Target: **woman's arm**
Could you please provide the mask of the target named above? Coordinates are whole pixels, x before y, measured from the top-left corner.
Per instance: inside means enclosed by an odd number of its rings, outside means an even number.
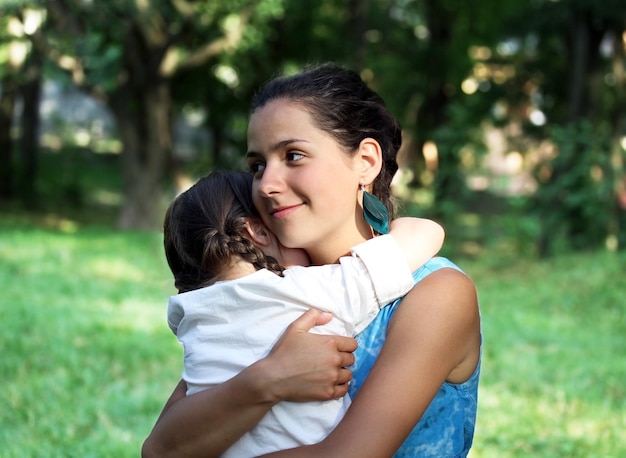
[[[343,419],[334,431],[322,443],[267,455],[279,457],[352,457],[373,456],[380,457],[391,456],[400,446],[424,413],[443,382],[461,383],[471,376],[478,361],[480,346],[479,316],[475,288],[470,279],[454,269],[442,269],[433,273],[417,284],[405,298],[395,313],[389,325],[387,339],[377,360],[362,388]]]
[[[284,400],[294,401],[329,400],[345,395],[351,375],[350,371],[344,368],[354,363],[353,352],[356,348],[356,340],[347,337],[315,335],[308,332],[311,327],[327,323],[331,319],[331,315],[312,309],[289,326],[267,357],[252,365],[225,383],[190,396],[185,396],[186,385],[181,381],[168,400],[152,431],[142,446],[142,457],[159,456],[218,456],[260,421],[273,405]]]

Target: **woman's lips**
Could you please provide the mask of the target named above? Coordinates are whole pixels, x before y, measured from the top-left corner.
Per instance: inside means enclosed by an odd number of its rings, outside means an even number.
[[[274,218],[279,219],[283,218],[287,216],[295,211],[300,208],[303,204],[300,204],[296,205],[288,206],[284,207],[280,207],[276,209],[270,211],[270,213]]]

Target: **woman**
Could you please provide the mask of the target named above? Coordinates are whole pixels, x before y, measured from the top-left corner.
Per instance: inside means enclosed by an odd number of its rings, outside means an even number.
[[[198,456],[217,456],[261,419],[274,404],[287,400],[296,402],[331,399],[346,394],[349,380],[353,403],[336,429],[320,444],[279,452],[275,456],[421,456],[465,456],[472,442],[480,354],[480,323],[474,284],[448,260],[433,260],[415,274],[416,284],[400,303],[391,304],[357,338],[360,345],[354,356],[355,342],[348,338],[312,335],[306,331],[326,318],[311,310],[290,326],[268,356],[221,386],[184,398],[184,383],[173,392],[143,449],[145,455]],[[400,128],[379,97],[354,73],[332,65],[324,65],[291,77],[271,81],[254,99],[248,132],[248,163],[254,175],[253,196],[263,220],[285,246],[305,248],[313,264],[335,263],[350,247],[374,236],[362,213],[363,187],[379,198],[392,210],[389,184],[397,168],[396,157],[401,141]],[[347,368],[356,358],[353,374]]]
[[[413,286],[412,272],[434,256],[441,247],[444,235],[442,227],[433,221],[420,218],[398,218],[391,221],[389,234],[370,239],[351,249],[352,256],[342,257],[340,263],[308,267],[309,260],[305,250],[285,248],[261,221],[252,199],[252,174],[241,171],[215,171],[178,196],[169,206],[164,221],[164,249],[179,294],[169,297],[168,324],[184,348],[183,378],[189,395],[225,382],[267,354],[286,327],[312,307],[331,313],[334,318],[325,326],[310,331],[322,334],[354,336],[372,322],[380,308],[405,295]],[[333,430],[350,404],[350,396],[326,401],[300,403],[282,402],[275,405],[258,424],[224,452],[223,457],[256,456],[321,441]]]

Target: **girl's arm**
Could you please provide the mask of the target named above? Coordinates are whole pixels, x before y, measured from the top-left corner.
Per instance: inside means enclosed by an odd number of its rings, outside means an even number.
[[[218,456],[244,434],[255,426],[274,404],[286,400],[299,402],[315,400],[326,400],[342,397],[347,391],[352,372],[344,368],[354,363],[353,352],[356,348],[356,340],[347,337],[316,335],[308,332],[313,326],[327,323],[331,319],[331,315],[312,309],[289,326],[267,357],[255,363],[225,383],[190,396],[185,396],[186,388],[184,382],[180,382],[166,403],[152,431],[142,446],[142,457],[157,456]]]
[[[445,234],[443,227],[435,221],[423,218],[407,217],[394,219],[390,224],[390,234],[400,247],[409,265],[411,271],[415,271],[419,268],[439,252],[444,242]]]
[[[424,413],[443,382],[462,383],[471,376],[477,364],[480,350],[480,335],[477,299],[473,283],[463,274],[453,269],[442,269],[432,273],[414,287],[398,308],[389,324],[387,339],[377,360],[360,391],[340,423],[328,437],[318,444],[266,455],[274,457],[334,457],[391,456],[400,446]]]

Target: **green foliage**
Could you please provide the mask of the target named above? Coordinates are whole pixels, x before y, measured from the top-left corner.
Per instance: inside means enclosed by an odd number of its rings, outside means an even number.
[[[162,106],[173,99],[172,118],[183,112],[199,113],[213,141],[210,149],[176,170],[205,171],[212,167],[239,167],[245,139],[249,102],[255,90],[278,71],[294,69],[308,62],[334,60],[357,69],[379,91],[413,143],[406,148],[414,185],[433,189],[441,216],[450,221],[464,205],[467,193],[462,155],[469,147],[477,160],[480,156],[480,132],[485,120],[494,121],[495,106],[503,108],[495,124],[510,136],[509,149],[531,154],[537,143],[556,140],[562,153],[551,167],[559,171],[557,180],[548,180],[536,202],[542,221],[559,220],[546,229],[574,247],[601,244],[602,216],[594,217],[590,228],[578,228],[576,218],[586,218],[595,201],[606,207],[606,190],[588,183],[585,168],[606,160],[598,156],[609,149],[589,139],[573,140],[568,132],[550,131],[549,125],[572,119],[572,100],[582,100],[581,118],[609,120],[614,143],[620,137],[625,93],[617,69],[623,68],[623,57],[614,48],[612,56],[606,46],[620,43],[626,4],[621,0],[506,1],[477,0],[467,9],[462,1],[380,0],[374,2],[347,0],[209,0],[188,2],[115,0],[104,2],[73,0],[59,2],[3,0],[0,22],[4,27],[26,7],[39,7],[49,10],[42,31],[47,65],[45,73],[67,84],[76,84],[101,96],[105,102],[128,101],[127,111],[137,113],[150,91],[135,97],[124,91],[124,83],[136,81],[135,89],[144,89],[162,79],[170,82],[171,96],[157,99]],[[438,141],[439,167],[434,180],[422,180],[424,165],[418,147],[430,140]],[[136,126],[136,136],[150,144],[170,145],[167,137],[151,144],[145,136],[153,124],[137,127],[145,117],[143,113],[119,123],[123,127]],[[583,60],[573,61],[574,38],[589,35]],[[130,190],[151,173],[139,173],[124,186],[125,202],[134,202]],[[545,125],[530,124],[527,114],[539,109],[549,120]],[[71,78],[49,70],[58,64],[75,70]],[[461,85],[470,78],[478,84],[476,92],[465,94]],[[566,165],[568,148],[580,149],[573,165]],[[8,46],[0,45],[0,63],[8,60]],[[186,59],[206,50],[205,58],[190,64]],[[583,81],[584,94],[572,89],[572,81]],[[603,169],[605,189],[611,186],[612,174]],[[566,204],[556,213],[550,210],[565,195]],[[571,28],[578,21],[585,24],[586,35]],[[149,208],[154,201],[147,198],[136,207]],[[568,189],[568,183],[586,182],[582,188]],[[136,49],[130,46],[139,35],[144,38]],[[135,165],[139,169],[157,161],[146,160]],[[6,31],[0,33],[0,43],[9,38]],[[0,64],[0,74],[5,74],[9,65]],[[157,147],[144,154],[158,156]],[[622,224],[614,231],[625,232]]]
[[[597,248],[603,245],[610,231],[610,226],[613,202],[613,183],[609,152],[611,147],[608,129],[603,125],[593,125],[585,120],[564,126],[553,126],[552,137],[557,150],[556,156],[546,164],[541,164],[537,172],[538,179],[541,185],[532,200],[533,210],[542,218],[546,255],[555,245],[555,241],[562,237],[565,247],[577,249]]]
[[[40,175],[37,185],[36,193],[39,197],[35,204],[36,214],[28,214],[29,218],[44,220],[49,217],[71,221],[77,225],[95,223],[109,225],[114,222],[121,202],[121,178],[119,172],[120,155],[116,154],[97,154],[81,148],[67,148],[63,151],[42,153],[39,159]],[[14,205],[14,210],[21,207]]]
[[[460,101],[450,104],[447,109],[448,122],[443,126],[436,129],[433,133],[433,139],[437,145],[438,151],[438,167],[435,177],[434,189],[435,199],[435,211],[448,221],[453,222],[455,214],[459,213],[469,193],[468,189],[465,184],[465,171],[462,164],[461,154],[466,149],[471,151],[473,157],[480,158],[485,150],[479,131],[472,127],[472,111]]]

